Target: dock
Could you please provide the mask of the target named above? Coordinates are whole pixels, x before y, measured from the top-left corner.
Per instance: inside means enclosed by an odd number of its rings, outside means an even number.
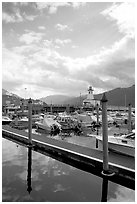
[[[49,138],[44,135],[32,134],[32,148],[33,150],[49,156],[54,158],[58,160],[71,165],[75,167],[93,174],[99,176],[103,178],[107,178],[102,174],[103,164],[103,156],[102,151],[101,151],[97,149],[92,149],[63,141],[58,140],[54,139],[54,137]],[[109,169],[115,173],[113,176],[107,176],[108,181],[109,180],[129,188],[135,190],[135,158],[129,157],[128,158],[128,163],[124,155],[120,155],[118,156],[124,159],[120,159],[120,161],[116,159],[115,154],[110,154],[109,152]],[[29,148],[28,133],[23,130],[14,129],[7,125],[3,126],[2,127],[2,137],[15,142],[25,146]]]

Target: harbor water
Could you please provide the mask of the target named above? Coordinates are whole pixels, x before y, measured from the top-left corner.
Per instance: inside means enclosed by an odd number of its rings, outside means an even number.
[[[114,202],[135,202],[135,191],[104,179],[96,176],[92,174],[81,170],[56,160],[50,157],[31,150],[30,149],[17,144],[13,142],[3,138],[2,141],[2,201],[5,202],[99,202],[103,201]]]

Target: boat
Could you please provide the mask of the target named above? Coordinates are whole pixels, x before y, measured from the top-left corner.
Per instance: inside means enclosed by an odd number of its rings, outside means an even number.
[[[24,129],[28,128],[28,118],[27,117],[23,117],[21,118],[15,117],[14,121],[13,119],[12,122],[10,124],[11,127],[14,128],[20,129]]]
[[[74,127],[74,120],[71,115],[69,115],[65,113],[59,113],[59,114],[56,119],[56,120],[61,126],[62,130],[72,130]]]
[[[117,153],[133,157],[135,157],[135,133],[133,130],[133,132],[119,136],[115,135],[113,136],[108,136],[108,149],[111,151],[117,152]],[[103,143],[102,136],[96,136],[97,139],[99,143],[99,149],[100,147],[103,151]]]
[[[2,116],[2,125],[7,125],[11,123],[13,121],[7,116]]]
[[[96,119],[97,121],[96,116],[93,116],[86,113],[80,113],[82,114],[78,114],[75,116],[75,120],[76,118],[77,120],[81,125],[82,128],[91,128],[93,123],[96,123]]]
[[[54,131],[54,129],[55,127],[61,129],[61,126],[58,122],[51,118],[45,116],[44,118],[43,118],[39,121],[35,122],[37,130],[38,129],[42,129],[49,133],[52,133],[50,132]]]
[[[42,115],[36,114],[34,115],[32,115],[32,121],[34,122],[39,121],[44,117]]]

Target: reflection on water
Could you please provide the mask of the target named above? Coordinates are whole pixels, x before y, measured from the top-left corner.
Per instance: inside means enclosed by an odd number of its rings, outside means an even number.
[[[2,139],[3,144],[2,147],[3,151],[2,163],[3,161],[2,178],[2,201],[27,202],[25,201],[39,202],[43,201],[48,202],[73,202],[87,202],[113,201],[113,202],[120,201],[135,201],[135,193],[134,191],[108,181],[68,165],[60,162],[47,156],[38,153],[33,151],[29,148],[22,147],[8,140]]]
[[[101,202],[107,202],[108,186],[108,180],[105,178],[103,178],[102,187],[102,193]]]
[[[30,193],[32,191],[31,182],[31,173],[32,159],[32,149],[30,146],[28,149],[28,169],[27,182],[27,191]]]

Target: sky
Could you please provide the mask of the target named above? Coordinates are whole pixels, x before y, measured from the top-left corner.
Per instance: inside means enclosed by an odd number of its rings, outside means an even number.
[[[71,2],[63,1],[65,2],[3,2],[2,5],[2,88],[7,90],[22,97],[38,99],[49,95],[58,94],[74,96],[78,96],[81,94],[86,94],[90,84],[93,88],[95,94],[101,93],[119,87],[129,87],[135,84],[135,3],[123,2]]]

